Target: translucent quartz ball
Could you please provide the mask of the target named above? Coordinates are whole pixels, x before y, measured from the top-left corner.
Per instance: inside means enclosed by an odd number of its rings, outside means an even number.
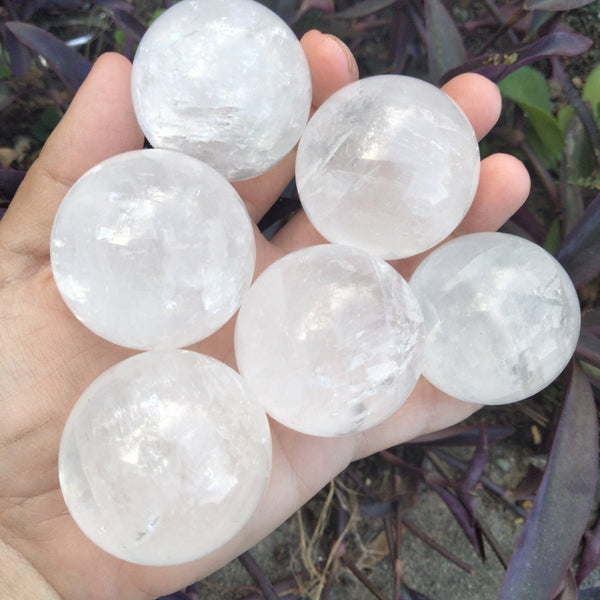
[[[434,86],[420,80],[400,75],[382,75],[359,80],[339,90],[319,108],[309,122],[300,140],[296,162],[296,180],[301,201],[309,219],[320,233],[329,241],[359,247],[377,256],[388,259],[411,256],[433,247],[456,228],[472,203],[479,177],[479,149],[473,129],[461,110],[447,95]]]
[[[515,236],[499,233],[478,233],[460,237],[436,249],[417,268],[409,282],[420,302],[424,312],[426,335],[423,375],[439,389],[464,401],[487,404],[501,404],[521,400],[541,390],[557,377],[571,358],[578,340],[580,324],[580,307],[573,284],[560,264],[549,254],[536,244]]]
[[[126,561],[148,565],[170,565],[190,561],[214,551],[240,531],[257,507],[268,481],[271,461],[270,431],[265,413],[237,373],[215,359],[184,349],[143,353],[122,361],[99,376],[87,389],[75,405],[66,423],[59,450],[59,475],[62,492],[70,513],[85,535],[107,552]]]
[[[252,0],[182,0],[163,13],[151,26],[142,39],[134,59],[131,85],[134,107],[140,126],[153,146],[180,150],[205,161],[231,180],[247,179],[266,171],[281,160],[295,145],[308,118],[312,97],[310,72],[304,52],[297,38],[285,22],[264,6]]]
[[[337,436],[362,431],[381,422],[401,406],[413,388],[421,372],[423,336],[423,317],[415,297],[402,277],[388,264],[357,249],[335,245],[312,246],[292,253],[272,264],[255,282],[245,297],[239,312],[235,332],[235,353],[240,372],[256,394],[270,416],[286,426],[304,433],[319,436]]]
[[[58,209],[51,236],[51,261],[55,282],[66,304],[81,322],[101,337],[120,345],[140,349],[166,349],[186,346],[202,339],[218,329],[234,314],[252,280],[255,261],[255,243],[252,224],[245,207],[230,183],[210,167],[182,153],[165,150],[141,150],[118,155],[101,163],[89,171],[72,186]]]

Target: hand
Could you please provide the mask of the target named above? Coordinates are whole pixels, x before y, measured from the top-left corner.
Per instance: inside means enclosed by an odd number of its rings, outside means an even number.
[[[35,598],[143,600],[169,593],[214,571],[273,530],[353,460],[462,420],[477,408],[444,395],[422,379],[407,402],[390,419],[370,431],[347,437],[326,439],[305,436],[273,424],[274,471],[262,505],[240,535],[211,556],[186,565],[158,569],[130,564],[109,556],[86,539],[69,516],[58,485],[57,457],[60,435],[70,409],[83,390],[101,372],[133,352],[101,340],[72,317],[55,289],[49,262],[49,238],[56,207],[73,182],[88,169],[109,156],[142,147],[143,138],[132,109],[129,88],[131,64],[119,55],[106,55],[99,59],[27,176],[0,225],[0,505],[0,591],[3,598]],[[480,184],[473,206],[454,235],[499,228],[523,202],[529,192],[529,179],[521,163],[508,155],[493,155],[482,161]],[[357,78],[356,62],[338,40],[312,31],[301,40],[312,69],[315,108],[335,90]],[[500,97],[496,87],[484,78],[470,74],[455,78],[443,88],[465,111],[480,139],[490,130],[500,113]],[[236,185],[255,223],[259,221],[293,176],[293,156],[288,157],[268,174]],[[324,242],[301,212],[269,242],[257,236],[257,274],[282,255],[300,247]],[[227,361],[232,355],[232,322],[194,349]],[[418,257],[392,263],[405,277],[416,266]]]

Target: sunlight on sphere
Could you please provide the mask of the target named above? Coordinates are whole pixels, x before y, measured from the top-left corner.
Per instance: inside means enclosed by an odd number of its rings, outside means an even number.
[[[59,473],[61,489],[69,510],[79,527],[93,542],[112,555],[130,562],[159,566],[187,562],[213,552],[240,531],[255,510],[266,488],[271,464],[271,443],[268,422],[264,411],[237,373],[216,359],[186,350],[138,354],[117,364],[98,377],[87,389],[75,405],[66,423],[59,450]]]
[[[418,79],[397,75],[382,75],[359,80],[339,90],[316,111],[301,138],[296,159],[296,179],[301,202],[310,220],[319,232],[329,241],[358,247],[382,258],[389,259],[411,256],[433,247],[456,228],[472,203],[479,177],[479,151],[474,131],[463,113],[446,94],[434,86]]]
[[[272,264],[255,282],[245,297],[239,312],[235,332],[235,350],[238,368],[270,416],[288,427],[310,435],[329,436],[349,434],[364,430],[381,422],[401,406],[413,388],[420,374],[423,337],[423,316],[409,286],[390,265],[357,249],[335,245],[311,246],[292,253]]]
[[[80,321],[98,335],[116,344],[137,349],[166,349],[187,346],[206,337],[221,327],[236,311],[253,277],[256,253],[253,228],[245,207],[230,183],[212,168],[193,158],[171,150],[138,150],[109,158],[86,173],[70,188],[58,210],[51,235],[51,263],[56,284],[66,304]]]
[[[521,400],[543,389],[558,376],[570,360],[578,341],[580,324],[580,306],[573,284],[560,264],[538,245],[516,236],[500,233],[478,233],[460,237],[436,249],[417,268],[409,282],[421,304],[425,318],[426,341],[423,374],[432,383],[443,391],[464,401],[486,404],[501,404]]]
[[[177,149],[205,161],[231,180],[243,180],[263,173],[280,161],[296,144],[308,118],[312,97],[310,73],[307,60],[299,41],[284,21],[264,6],[252,0],[182,0],[163,13],[151,26],[142,39],[135,55],[132,74],[132,93],[134,108],[141,127],[153,147]]]

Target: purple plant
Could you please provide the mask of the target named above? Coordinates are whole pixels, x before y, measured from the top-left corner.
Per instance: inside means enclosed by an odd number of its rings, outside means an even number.
[[[600,139],[600,83],[590,83],[582,92],[572,85],[563,61],[589,51],[593,41],[567,26],[565,16],[592,0],[483,1],[487,14],[461,15],[462,3],[437,0],[263,0],[293,26],[299,35],[313,26],[336,34],[346,41],[357,57],[363,76],[384,72],[411,74],[441,84],[460,72],[475,71],[501,84],[506,106],[501,122],[481,149],[512,151],[526,162],[544,202],[543,210],[529,201],[513,218],[508,227],[552,251],[571,276],[581,296],[583,308],[581,335],[573,363],[553,390],[558,403],[554,426],[545,432],[549,459],[543,472],[532,467],[519,489],[505,489],[486,474],[489,446],[512,434],[512,429],[483,423],[478,427],[461,426],[380,454],[377,458],[379,471],[386,471],[393,482],[402,481],[409,491],[382,498],[372,492],[353,466],[340,475],[341,489],[354,489],[363,516],[383,523],[394,573],[393,600],[427,600],[425,593],[410,588],[403,579],[400,555],[403,529],[408,529],[423,542],[467,573],[472,568],[417,527],[407,515],[407,508],[418,499],[422,487],[435,491],[455,518],[477,555],[483,560],[485,539],[508,569],[500,593],[501,600],[560,600],[600,598],[600,589],[577,590],[600,560],[600,519],[592,519],[598,459],[597,413],[594,398],[600,391],[600,312],[597,289],[600,266]],[[33,92],[26,75],[33,70],[41,76],[46,94],[58,118],[89,71],[93,59],[103,49],[118,49],[131,58],[148,22],[138,16],[136,4],[120,0],[5,0],[0,16],[0,29],[6,56],[5,79],[22,83],[1,99],[0,111],[8,111]],[[485,489],[527,522],[512,557],[504,557],[472,500],[479,489]],[[384,597],[357,567],[344,537],[349,515],[339,503],[322,599],[327,600],[338,569],[346,569],[364,588],[365,596]],[[300,598],[291,589],[306,573],[294,574],[284,581],[271,583],[250,553],[240,558],[260,589],[248,598]],[[73,13],[89,14],[91,5],[108,25],[112,46],[94,47],[98,31],[92,30],[73,36],[59,26]],[[293,185],[261,222],[261,229],[272,232],[299,206]],[[0,168],[0,218],[4,212],[25,172]],[[565,108],[560,121],[550,107],[548,79],[561,91]],[[525,65],[540,67],[540,87],[523,92]],[[451,446],[473,447],[471,461],[462,462],[445,450]],[[160,600],[198,600],[198,588],[192,586]],[[533,506],[528,513],[518,501],[533,498]]]

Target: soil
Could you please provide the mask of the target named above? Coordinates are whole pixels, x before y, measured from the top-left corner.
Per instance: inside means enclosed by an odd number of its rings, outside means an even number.
[[[489,544],[485,543],[485,561],[479,558],[444,503],[434,491],[424,489],[419,492],[418,500],[405,516],[410,523],[428,534],[435,541],[469,566],[473,570],[469,574],[440,554],[407,529],[403,529],[400,565],[404,584],[434,600],[496,600],[505,572],[502,563]],[[252,554],[273,582],[288,581],[288,589],[303,598],[316,600],[316,579],[311,590],[310,582],[296,583],[294,577],[306,570],[301,551],[300,520],[297,514],[252,550]],[[345,540],[353,560],[385,598],[393,598],[394,563],[386,543],[383,520],[356,515]],[[477,514],[492,533],[505,559],[509,559],[525,521],[488,489],[478,488],[476,492]],[[501,487],[514,488],[521,481],[531,464],[537,462],[534,453],[527,455],[518,439],[492,445],[486,475]],[[201,600],[240,600],[258,592],[255,583],[239,563],[235,561],[200,583],[199,596]],[[330,600],[361,600],[373,596],[345,565],[337,564]],[[310,517],[323,508],[325,491],[302,510],[304,528]],[[315,558],[326,561],[331,536],[323,536],[320,553]],[[600,571],[596,570],[586,579],[584,587],[600,586]],[[453,455],[463,459],[468,458],[470,450],[454,450]]]

